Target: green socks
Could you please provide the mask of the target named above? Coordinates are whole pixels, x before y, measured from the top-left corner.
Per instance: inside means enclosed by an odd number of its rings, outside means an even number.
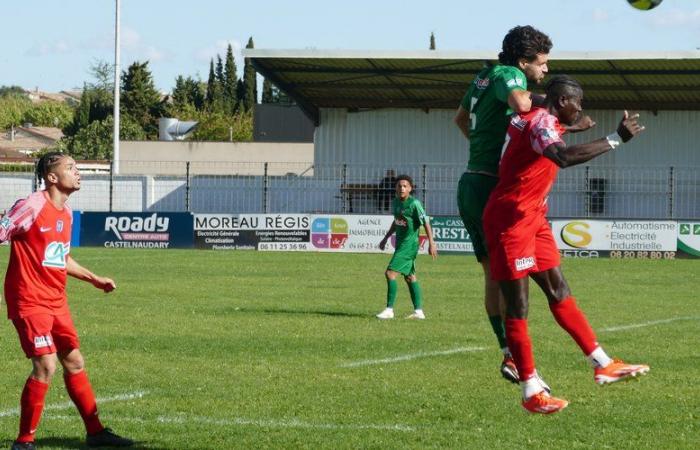
[[[396,279],[387,279],[387,308],[393,308],[397,297],[398,284]]]
[[[504,326],[503,321],[500,315],[498,316],[489,316],[489,320],[491,324],[493,331],[497,338],[499,343],[500,348],[502,349],[507,347],[506,335]]]
[[[422,310],[422,294],[419,282],[417,280],[411,283],[408,283],[411,298],[415,310]]]

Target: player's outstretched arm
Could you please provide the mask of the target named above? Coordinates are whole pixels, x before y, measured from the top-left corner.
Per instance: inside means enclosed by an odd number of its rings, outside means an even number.
[[[582,132],[594,127],[596,123],[591,117],[587,115],[583,115],[575,124],[569,126],[565,126],[566,131],[571,133]]]
[[[424,224],[425,230],[428,238],[429,244],[429,254],[433,257],[431,258],[436,259],[438,254],[436,246],[434,241],[432,228],[429,222],[429,220],[426,220]]]
[[[643,131],[645,127],[638,123],[639,113],[631,116],[625,111],[622,119],[619,124],[616,132],[604,138],[598,139],[589,143],[579,144],[568,147],[562,141],[549,146],[544,150],[543,155],[554,162],[560,167],[564,168],[584,163],[615,148],[625,142],[627,142],[635,136]]]
[[[99,289],[101,289],[105,292],[112,292],[116,287],[115,282],[110,278],[98,276],[79,264],[69,255],[66,266],[68,275],[83,281],[89,282]]]

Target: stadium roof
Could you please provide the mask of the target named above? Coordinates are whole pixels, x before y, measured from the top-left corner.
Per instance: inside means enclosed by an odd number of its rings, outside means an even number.
[[[319,107],[361,109],[387,108],[456,109],[470,81],[484,65],[496,63],[497,52],[485,51],[475,52],[416,51],[412,52],[376,51],[264,50],[253,49],[243,51],[257,71],[290,96],[317,125],[319,120]],[[700,110],[700,51],[681,52],[563,52],[550,54],[549,74],[570,74],[584,86],[584,109],[622,109],[656,111],[663,110]]]

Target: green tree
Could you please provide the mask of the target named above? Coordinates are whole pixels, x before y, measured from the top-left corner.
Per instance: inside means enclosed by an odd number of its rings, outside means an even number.
[[[53,149],[63,151],[68,154],[77,159],[102,160],[111,160],[113,153],[113,133],[114,121],[112,115],[103,120],[95,120],[85,127],[80,129],[74,136],[66,136],[59,141]],[[122,114],[120,117],[120,138],[124,140],[142,140],[146,139],[146,135],[142,127],[127,115]]]
[[[114,65],[102,60],[96,60],[90,65],[89,72],[95,81],[94,83],[89,83],[88,88],[103,90],[109,92],[114,92]]]
[[[187,120],[196,120],[200,123],[192,136],[190,140],[203,141],[229,141],[232,135],[233,141],[251,141],[253,133],[253,125],[252,112],[244,112],[240,111],[232,116],[219,112],[200,112],[194,117]]]
[[[234,58],[231,44],[229,44],[226,52],[223,86],[223,93],[224,109],[227,114],[233,114],[236,110],[238,106],[237,92],[236,91],[238,79],[237,74],[237,70]]]
[[[246,111],[251,111],[257,102],[257,91],[256,72],[249,58],[245,58],[244,65],[244,85],[243,106]],[[247,49],[254,49],[254,44],[253,39],[251,36],[246,46]]]
[[[216,73],[216,80],[219,85],[219,86],[223,87],[225,80],[223,62],[220,55],[217,54]]]
[[[172,104],[167,109],[167,114],[172,117],[182,117],[177,113],[188,106],[192,106],[195,110],[201,110],[205,104],[205,94],[202,83],[190,77],[185,78],[181,75],[176,78],[176,84],[171,96],[172,100]]]
[[[10,128],[13,126],[18,126],[22,124],[25,115],[32,105],[29,99],[25,95],[9,94],[0,97],[0,130],[5,130]]]
[[[64,102],[50,101],[45,101],[32,105],[25,113],[23,122],[29,122],[37,126],[55,127],[64,128],[72,122],[74,113],[74,109]]]
[[[26,97],[26,94],[23,88],[19,86],[14,85],[12,86],[8,86],[2,85],[4,86],[0,86],[0,97],[2,97],[10,95],[15,95],[22,96]]]
[[[271,82],[266,78],[263,80],[262,91],[262,95],[261,102],[264,103],[273,103],[274,99],[273,98],[273,87]]]
[[[64,135],[73,136],[81,129],[87,126],[94,121],[102,121],[113,114],[114,104],[113,96],[114,86],[113,76],[114,66],[103,61],[97,60],[90,66],[89,73],[92,75],[93,81],[84,83],[83,90],[79,103],[75,111],[72,122],[63,128]]]
[[[223,111],[223,98],[222,85],[219,80],[214,64],[213,60],[212,58],[210,65],[210,71],[207,84],[206,102],[206,107],[211,111]]]
[[[436,50],[436,43],[435,36],[433,32],[431,32],[430,39],[430,44],[429,49],[432,50]]]
[[[122,76],[122,82],[121,109],[123,113],[129,115],[138,124],[142,127],[148,137],[153,138],[157,137],[158,130],[157,119],[163,115],[164,109],[164,105],[157,90],[155,88],[151,73],[148,68],[148,62],[134,62]]]

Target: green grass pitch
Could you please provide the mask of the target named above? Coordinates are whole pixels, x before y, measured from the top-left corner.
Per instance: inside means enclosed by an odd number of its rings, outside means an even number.
[[[564,412],[548,417],[528,415],[520,406],[520,389],[499,377],[500,355],[482,307],[481,270],[471,256],[418,257],[418,275],[424,290],[426,321],[403,320],[411,311],[407,288],[401,283],[394,321],[378,321],[373,316],[384,307],[386,255],[238,252],[74,249],[73,256],[86,267],[115,279],[119,289],[108,295],[76,280],[69,280],[69,299],[104,423],[119,433],[136,439],[142,449],[349,448],[460,448],[501,449],[700,448],[700,351],[699,260],[563,260],[563,271],[608,354],[652,366],[642,379],[602,388],[594,385],[591,369],[571,339],[555,323],[540,292],[531,284],[530,328],[538,369],[556,394],[572,402]],[[13,326],[6,320],[0,327],[0,444],[8,449],[17,432],[19,394],[31,367],[19,347]],[[57,373],[36,438],[41,449],[81,448],[85,431]],[[8,248],[0,248],[0,261],[6,265]]]

